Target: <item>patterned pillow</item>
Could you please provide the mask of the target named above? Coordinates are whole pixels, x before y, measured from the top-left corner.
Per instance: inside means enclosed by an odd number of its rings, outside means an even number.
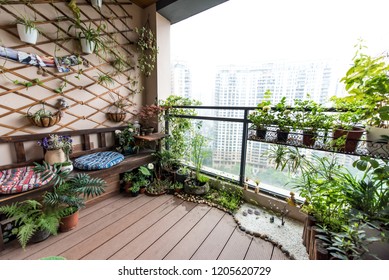
[[[18,193],[30,190],[39,187],[48,183],[51,177],[44,181],[41,180],[40,174],[33,171],[34,166],[26,166],[28,167],[23,167],[5,170],[0,171],[0,194],[11,194]]]
[[[73,165],[77,168],[83,170],[96,170],[105,169],[113,166],[123,161],[124,157],[123,155],[117,152],[98,152],[93,154],[82,156],[74,160]]]

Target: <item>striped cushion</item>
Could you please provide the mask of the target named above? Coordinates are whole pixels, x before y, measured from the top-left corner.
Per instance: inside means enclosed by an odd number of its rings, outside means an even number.
[[[30,190],[41,186],[48,183],[50,180],[50,178],[44,181],[41,180],[41,176],[33,171],[34,166],[29,166],[25,167],[18,168],[5,170],[0,171],[0,194],[11,194],[18,193]]]
[[[78,158],[74,160],[73,165],[77,168],[83,170],[96,170],[105,169],[115,165],[123,161],[124,157],[123,155],[117,152],[100,152],[92,154],[83,156]]]

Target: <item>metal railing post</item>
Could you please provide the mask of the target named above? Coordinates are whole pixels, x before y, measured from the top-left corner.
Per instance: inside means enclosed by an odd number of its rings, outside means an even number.
[[[247,150],[248,130],[248,119],[249,109],[244,109],[244,119],[243,123],[242,140],[241,160],[240,165],[240,169],[239,182],[242,187],[245,181],[245,174],[246,164]]]
[[[169,122],[168,118],[169,114],[169,109],[166,109],[165,112],[165,134],[169,135]],[[168,150],[169,150],[169,146],[168,141],[165,140],[165,149]]]

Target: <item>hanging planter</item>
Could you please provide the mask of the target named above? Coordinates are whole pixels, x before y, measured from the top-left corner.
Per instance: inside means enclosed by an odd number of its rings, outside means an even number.
[[[146,24],[146,25],[140,28],[135,28],[135,32],[137,33],[138,37],[136,44],[139,52],[138,61],[138,67],[143,74],[147,77],[149,77],[154,69],[158,52],[158,49],[156,43],[156,39],[154,34],[150,27],[149,19]]]
[[[36,44],[38,37],[38,30],[34,27],[30,25],[27,25],[20,23],[17,24],[17,29],[19,36],[20,40],[27,43],[32,44]]]
[[[102,2],[104,1],[100,0],[91,0],[91,5],[96,8],[99,9],[102,7]]]
[[[87,40],[86,38],[80,38],[80,40],[82,51],[85,54],[90,54],[94,52],[96,45],[94,41]]]
[[[31,106],[28,110],[26,116],[30,122],[32,124],[39,127],[49,127],[53,126],[58,123],[61,119],[61,112],[62,111],[58,110],[54,113],[45,109],[45,105],[46,104],[42,103],[42,108],[33,113],[30,112],[30,109],[36,105]]]

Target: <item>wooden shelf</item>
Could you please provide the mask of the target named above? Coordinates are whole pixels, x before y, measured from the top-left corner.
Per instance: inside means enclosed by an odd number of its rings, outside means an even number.
[[[140,140],[149,141],[147,142],[157,141],[162,139],[168,136],[168,134],[160,133],[153,133],[153,134],[141,136],[135,136],[133,137]]]

